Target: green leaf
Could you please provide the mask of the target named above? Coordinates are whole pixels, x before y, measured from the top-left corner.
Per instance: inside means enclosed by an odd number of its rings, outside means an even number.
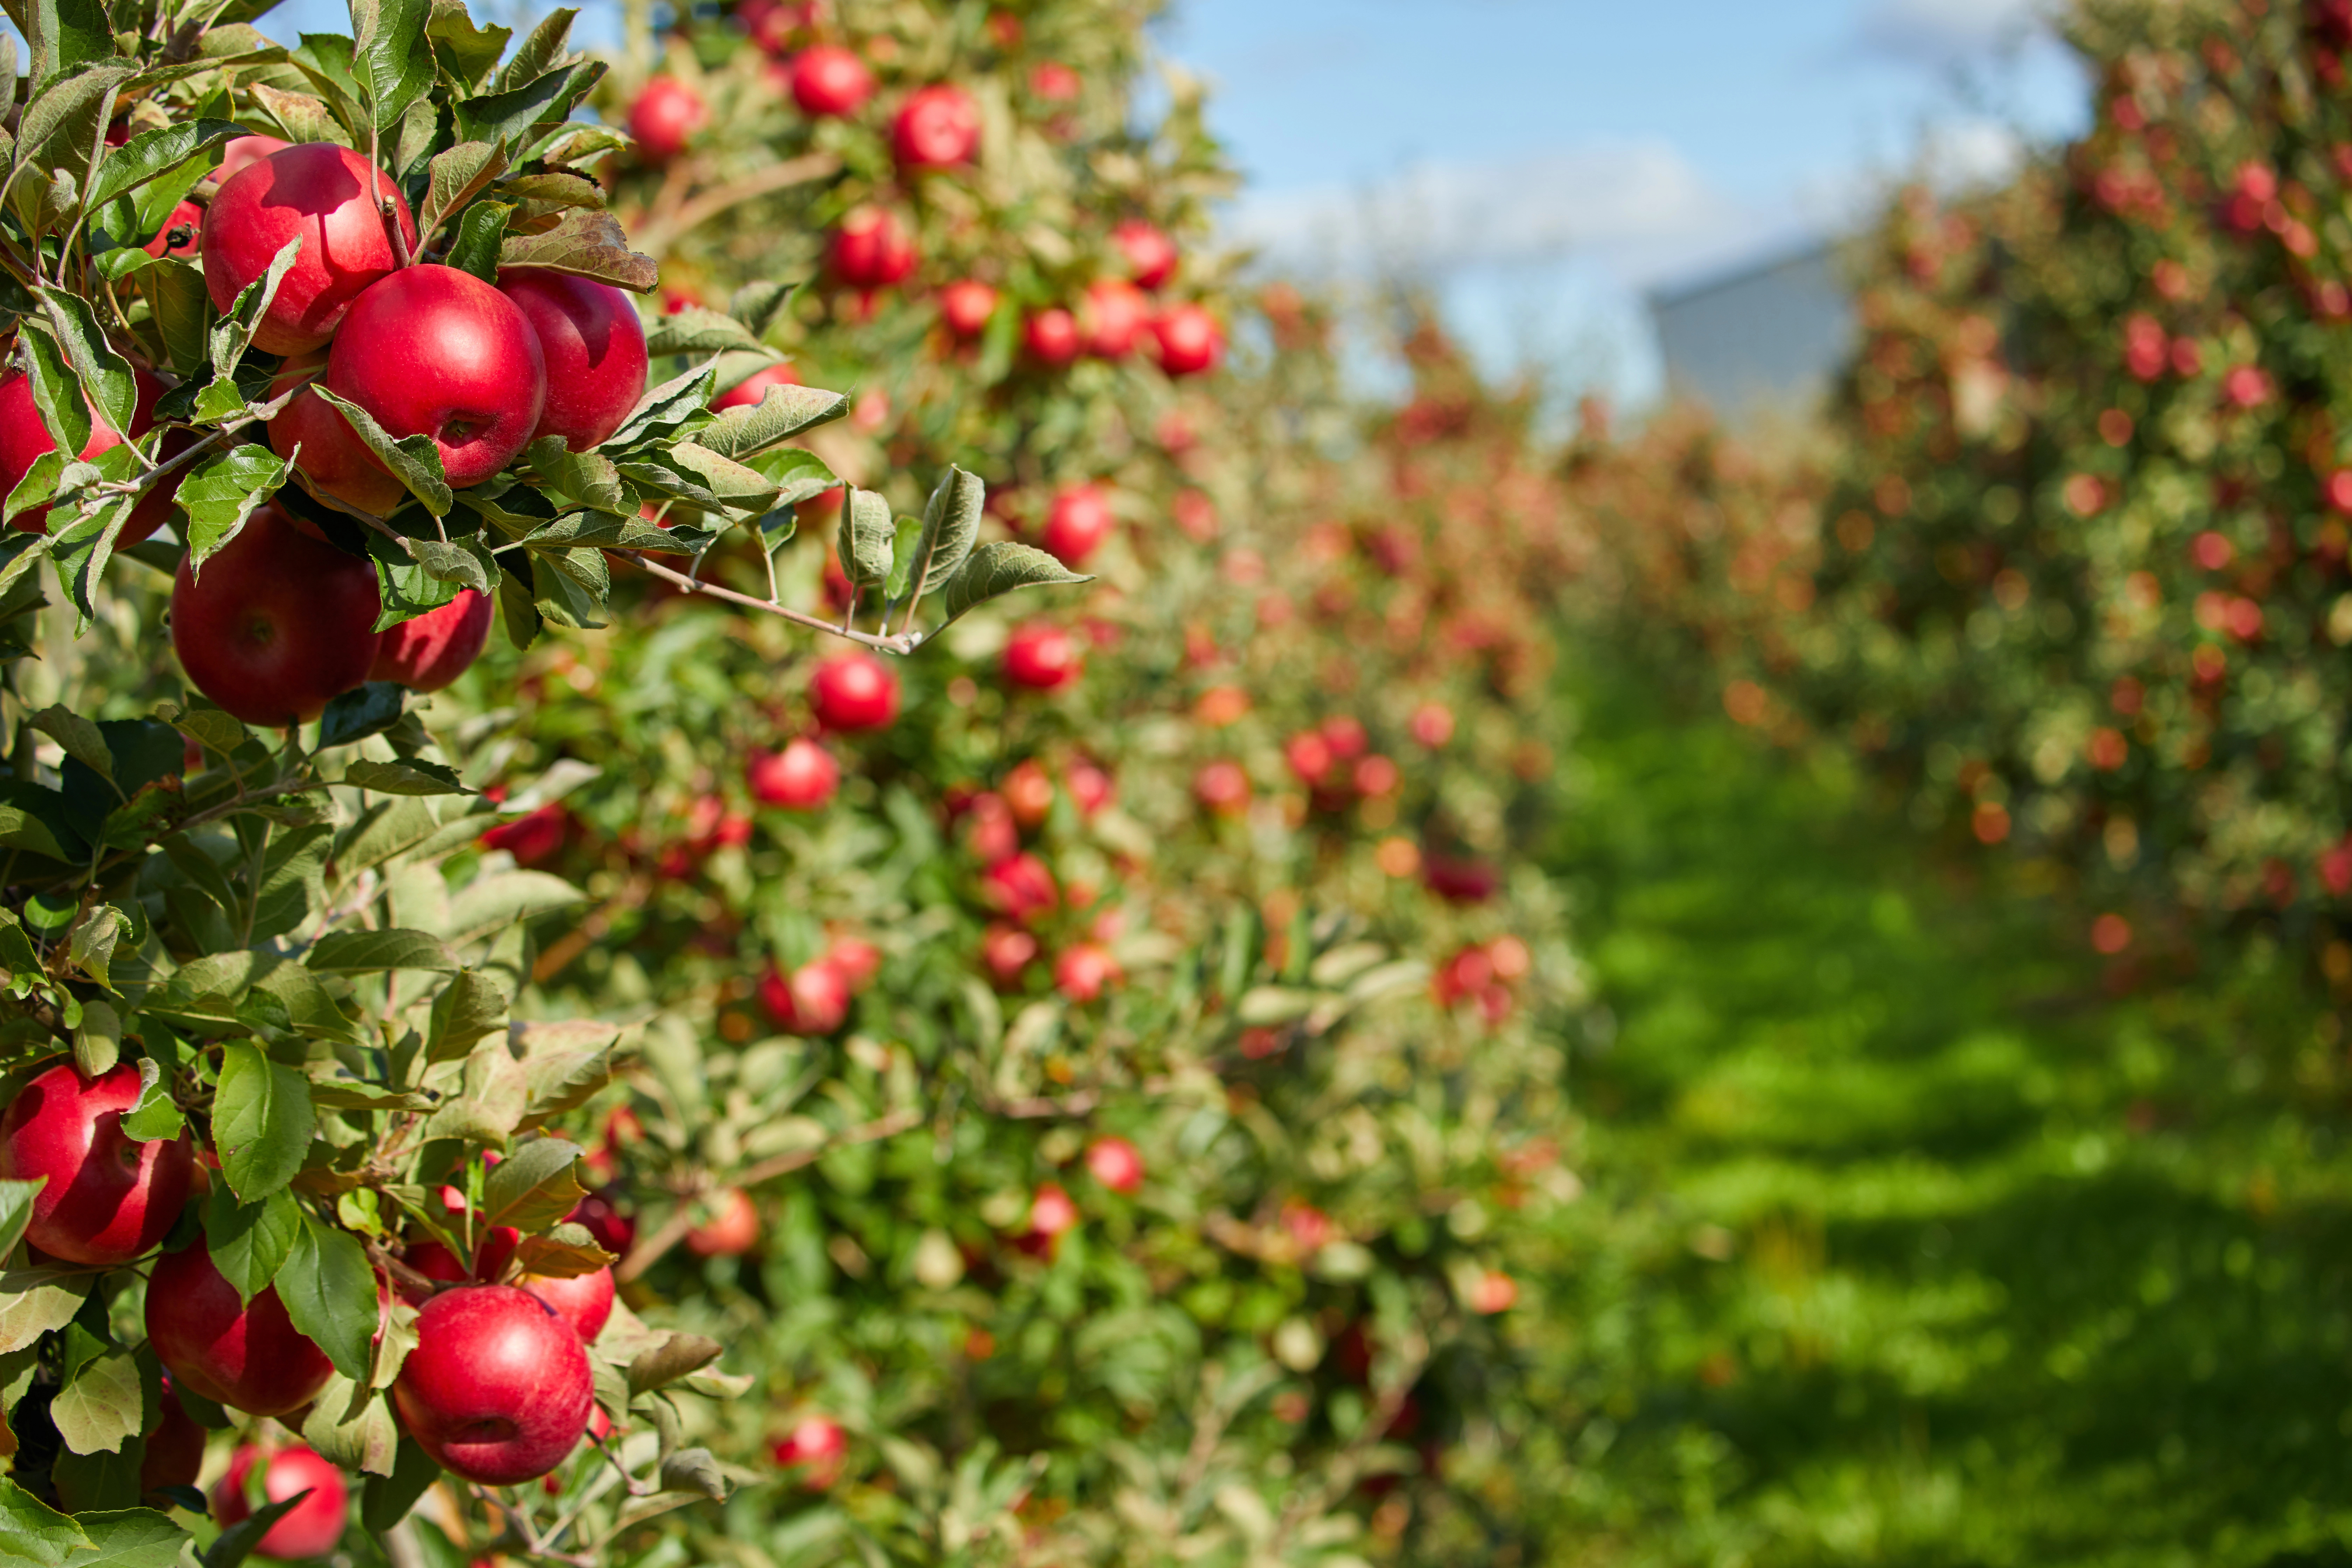
[[[415,216],[421,242],[427,242],[444,220],[462,210],[508,167],[504,148],[480,141],[462,142],[433,157],[428,165],[428,189]]]
[[[730,350],[764,351],[766,344],[733,316],[698,306],[692,306],[662,316],[647,332],[647,351],[654,357],[685,354],[709,354]]]
[[[78,613],[77,637],[97,618],[98,591],[113,553],[113,548],[139,498],[124,496],[109,501],[95,511],[84,511],[70,523],[52,534],[51,557],[60,581]]]
[[[361,758],[347,764],[340,783],[346,786],[397,795],[416,796],[470,794],[455,772],[440,764],[416,758],[393,763]]]
[[[81,1003],[82,1021],[74,1032],[73,1056],[77,1068],[87,1078],[96,1079],[112,1070],[120,1058],[122,1035],[122,1020],[110,1003],[94,999]]]
[[[893,528],[890,570],[884,587],[885,598],[894,601],[903,598],[913,576],[919,546],[924,529],[922,519],[902,515],[896,519]]]
[[[496,87],[500,91],[513,90],[536,79],[566,59],[570,30],[578,13],[576,7],[555,8],[528,35],[497,79]]]
[[[469,88],[478,88],[503,52],[512,31],[503,26],[477,27],[460,0],[435,0],[425,31],[437,62],[454,78]]]
[[[640,519],[611,512],[575,512],[558,519],[518,542],[535,551],[567,552],[576,548],[615,548],[663,550],[676,547],[673,534]]]
[[[302,1225],[303,1210],[290,1192],[281,1189],[257,1202],[240,1204],[226,1186],[215,1186],[207,1195],[200,1211],[205,1238],[214,1265],[236,1289],[241,1301],[247,1303],[272,1286],[292,1249]]]
[[[802,386],[769,386],[757,404],[724,409],[695,437],[698,443],[725,457],[740,460],[802,432],[842,416],[850,406],[847,396],[820,388]]]
[[[331,700],[320,715],[319,749],[322,751],[352,743],[390,729],[402,717],[407,690],[394,681],[370,681]]]
[[[466,209],[446,254],[446,264],[495,285],[498,279],[503,243],[513,208],[503,202],[481,201]]]
[[[762,339],[801,288],[802,284],[756,280],[737,288],[730,297],[727,310],[756,340]]]
[[[295,1329],[319,1346],[344,1376],[365,1382],[379,1315],[377,1281],[359,1241],[347,1233],[329,1226],[305,1210],[299,1229],[275,1285]]]
[[[60,1568],[77,1552],[87,1552],[92,1545],[90,1538],[75,1518],[58,1512],[11,1480],[0,1477],[0,1561],[37,1565],[40,1568]]]
[[[457,132],[462,137],[491,142],[504,142],[517,148],[517,162],[527,163],[541,155],[530,143],[539,127],[555,131],[593,88],[606,69],[602,61],[583,60],[575,58],[545,73],[515,86],[459,102],[456,107]]]
[[[259,973],[245,1004],[238,1008],[238,1019],[251,1026],[268,1027],[358,1044],[364,1040],[360,1031],[341,1012],[319,979],[300,964],[270,954],[268,967]],[[309,879],[316,873],[318,860],[323,858],[322,847],[313,845],[288,874]]]
[[[13,521],[26,510],[47,505],[56,496],[62,473],[73,460],[62,449],[51,448],[36,457],[23,478],[8,494],[5,508],[0,508],[0,521]]]
[[[361,1516],[362,1526],[373,1534],[382,1536],[402,1521],[441,1474],[439,1465],[405,1434],[400,1437],[391,1477],[369,1476],[362,1489]]]
[[[115,94],[134,68],[126,63],[106,58],[113,53],[110,33],[106,32],[103,12],[89,0],[67,0],[58,9],[84,13],[97,10],[101,43],[81,60],[61,61],[55,69],[69,73],[58,78],[42,65],[41,39],[34,39],[35,90],[20,117],[16,138],[16,166],[20,170],[70,170],[78,182],[84,174],[112,110]]]
[[[374,931],[352,930],[330,932],[314,943],[304,962],[314,972],[352,973],[378,973],[400,970],[455,973],[461,967],[439,938],[420,931],[393,928]]]
[[[627,1380],[633,1394],[640,1394],[667,1385],[717,1361],[725,1348],[718,1342],[698,1334],[670,1333],[658,1344],[637,1354],[627,1367]]]
[[[18,339],[24,348],[36,407],[56,447],[67,453],[79,453],[88,446],[92,427],[89,406],[65,353],[46,325],[27,319]]]
[[[232,121],[198,119],[139,132],[107,158],[85,199],[94,208],[177,168],[211,145],[242,133]]]
[[[507,1029],[511,997],[497,980],[478,970],[463,970],[434,1000],[425,1057],[428,1063],[449,1061],[467,1056],[479,1041],[494,1034],[503,1034]]]
[[[285,1187],[302,1165],[316,1125],[307,1078],[293,1068],[273,1061],[252,1041],[238,1040],[226,1044],[213,1112],[213,1134],[225,1179],[242,1202],[254,1203]]]
[[[529,1095],[529,1109],[520,1127],[528,1131],[580,1106],[612,1081],[621,1064],[621,1028],[590,1018],[520,1025],[512,1034],[519,1043]]]
[[[309,1497],[311,1489],[307,1488],[291,1497],[262,1505],[239,1522],[222,1531],[202,1557],[202,1568],[236,1568],[257,1551],[263,1538],[279,1519]]]
[[[1034,586],[1090,582],[1093,577],[1072,573],[1059,561],[1041,549],[1001,540],[979,547],[947,586],[942,599],[946,615],[941,626],[953,622],[973,607],[1013,591]]]
[[[301,1428],[304,1442],[328,1460],[344,1470],[388,1476],[393,1472],[400,1436],[386,1400],[380,1393],[362,1390],[356,1383],[338,1376],[320,1392]],[[359,1394],[357,1412],[351,1410],[354,1394]]]
[[[166,257],[151,261],[135,275],[139,292],[149,307],[155,331],[168,356],[171,369],[183,376],[194,376],[204,364],[206,353],[206,329],[211,309],[201,269],[182,258]]]
[[[101,414],[109,426],[116,432],[129,431],[134,420],[138,393],[131,364],[107,342],[89,300],[61,289],[43,285],[37,290],[47,315],[90,405]]]
[[[313,392],[342,414],[348,424],[384,467],[436,518],[446,516],[452,506],[452,493],[436,445],[430,437],[420,434],[394,440],[367,411],[315,382]]]
[[[429,1139],[451,1138],[502,1146],[515,1131],[528,1108],[528,1084],[522,1069],[500,1037],[484,1038],[467,1058],[457,1093],[443,1103],[425,1123],[424,1133]]]
[[[367,91],[373,123],[379,133],[390,130],[433,83],[436,65],[425,32],[431,10],[429,0],[349,0],[354,43],[353,71]]]
[[[155,1063],[151,1058],[140,1063],[142,1075],[142,1094],[131,1110],[124,1113],[119,1124],[125,1136],[142,1142],[176,1140],[185,1130],[185,1117],[173,1098]]]
[[[209,453],[191,465],[176,498],[188,515],[184,529],[193,571],[200,576],[203,564],[239,533],[254,511],[279,489],[291,473],[292,463],[278,458],[266,443],[249,442]]]
[[[703,365],[648,390],[619,429],[599,449],[610,453],[624,453],[646,442],[667,438],[683,429],[714,423],[707,405],[712,395],[715,373],[711,365]]]
[[[132,1356],[118,1351],[86,1363],[52,1401],[51,1415],[68,1450],[83,1455],[118,1450],[124,1439],[140,1434],[143,1405],[139,1371]]]
[[[852,489],[843,510],[835,548],[844,572],[862,593],[868,594],[883,584],[890,570],[895,533],[891,512],[887,500],[877,493]]]
[[[490,1171],[485,1187],[481,1224],[511,1226],[528,1235],[549,1229],[569,1213],[588,1194],[574,1174],[583,1152],[576,1145],[562,1139],[543,1138],[522,1143]]]
[[[35,1198],[47,1182],[47,1175],[29,1180],[0,1179],[0,1258],[6,1257],[22,1238],[32,1214]]]
[[[0,846],[23,849],[56,859],[79,861],[88,851],[80,836],[72,827],[63,796],[56,791],[15,778],[0,778]]]
[[[404,546],[406,542],[393,539],[371,530],[365,538],[366,547],[378,578],[380,610],[374,629],[381,631],[435,610],[453,601],[461,590],[458,584],[432,576]]]
[[[813,453],[799,448],[786,447],[764,452],[748,459],[748,464],[778,487],[778,509],[793,509],[828,490],[839,488],[842,482],[825,464]]]
[[[111,783],[113,779],[113,759],[103,734],[96,722],[75,713],[59,704],[43,710],[30,717],[31,727],[55,739],[66,753]]]
[[[435,579],[487,594],[490,587],[489,578],[479,558],[465,545],[429,540],[410,541],[410,547],[420,566]]]
[[[596,1245],[590,1232],[578,1224],[558,1223],[547,1233],[524,1237],[519,1244],[515,1257],[524,1274],[551,1279],[574,1278],[593,1273],[617,1261],[616,1256]]]
[[[71,1321],[81,1308],[94,1282],[94,1276],[26,1268],[0,1276],[0,1354],[21,1350]]]
[[[593,279],[637,292],[650,292],[658,283],[658,266],[652,258],[629,250],[625,234],[611,213],[580,209],[568,214],[553,229],[534,236],[509,236],[502,244],[499,264],[504,267],[534,267]]]
[[[618,472],[611,461],[593,452],[574,454],[569,450],[562,437],[549,436],[531,442],[524,457],[535,473],[558,493],[595,510],[618,514],[627,510]]]
[[[263,274],[239,292],[229,311],[211,329],[210,348],[215,381],[234,381],[244,353],[250,344],[255,328],[268,311],[284,279],[300,254],[305,237],[298,233],[285,241]],[[259,84],[253,84],[255,92],[267,90]]]
[[[111,990],[109,973],[112,956],[119,941],[131,931],[131,921],[123,911],[110,905],[96,905],[76,924],[68,940],[66,956],[68,963]]]

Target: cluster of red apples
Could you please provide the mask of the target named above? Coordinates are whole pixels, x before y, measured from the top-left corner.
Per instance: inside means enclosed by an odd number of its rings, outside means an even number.
[[[593,1387],[587,1352],[614,1311],[616,1287],[610,1268],[562,1279],[520,1275],[515,1262],[520,1233],[504,1226],[473,1232],[477,1239],[470,1268],[436,1240],[417,1239],[377,1288],[387,1310],[394,1289],[419,1309],[415,1342],[391,1392],[405,1430],[446,1471],[485,1485],[510,1485],[545,1476],[576,1449],[591,1418]],[[139,1067],[125,1061],[95,1078],[63,1061],[31,1078],[0,1115],[0,1178],[46,1182],[33,1202],[24,1237],[40,1260],[94,1268],[121,1268],[156,1252],[205,1184],[221,1179],[189,1134],[139,1142],[121,1124],[143,1092]],[[144,1331],[173,1386],[253,1416],[293,1419],[325,1390],[335,1370],[326,1352],[298,1330],[274,1286],[242,1300],[200,1233],[185,1247],[153,1258],[146,1295]],[[341,1535],[343,1485],[331,1466],[299,1447],[264,1457],[273,1500],[312,1486],[313,1496],[273,1526],[267,1549],[275,1556],[321,1552]],[[203,1457],[203,1436],[172,1391],[148,1439],[142,1490],[194,1485]],[[257,1456],[242,1450],[215,1502],[224,1524],[245,1516],[244,1475]],[[612,1232],[588,1211],[593,1199],[574,1215],[602,1239]],[[445,1187],[442,1199],[462,1216],[464,1195]]]
[[[590,279],[539,268],[506,268],[495,284],[425,254],[404,197],[391,178],[350,147],[243,137],[231,143],[208,207],[184,203],[150,246],[197,249],[212,302],[226,314],[290,239],[302,245],[253,330],[253,347],[283,359],[271,393],[289,399],[267,426],[270,448],[293,461],[310,491],[330,505],[382,519],[405,501],[407,489],[319,388],[362,408],[391,438],[429,437],[449,486],[462,490],[491,478],[538,438],[558,436],[573,453],[592,449],[617,429],[645,393],[648,355],[637,311],[625,292]],[[378,635],[379,592],[371,563],[329,544],[313,522],[268,504],[208,561],[184,563],[173,593],[172,639],[188,677],[207,698],[245,722],[278,727],[315,717],[332,698],[373,679],[433,691],[453,681],[481,650],[492,620],[489,598],[467,587],[444,606]],[[26,376],[0,382],[0,486],[12,488],[53,441],[35,410]],[[117,546],[137,543],[163,521],[182,470],[174,470],[141,503]],[[162,384],[142,370],[140,411],[129,436],[143,435]],[[122,438],[101,426],[82,455],[86,459]],[[27,511],[16,526],[37,531],[44,518]]]

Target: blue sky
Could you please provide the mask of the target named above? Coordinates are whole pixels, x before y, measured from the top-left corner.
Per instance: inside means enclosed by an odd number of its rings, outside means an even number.
[[[2034,24],[2035,0],[1685,0],[1672,5],[1584,0],[1177,0],[1158,28],[1162,52],[1212,82],[1211,120],[1252,182],[1229,218],[1234,237],[1264,247],[1271,267],[1349,277],[1403,273],[1426,282],[1491,369],[1532,365],[1563,384],[1597,384],[1636,404],[1658,384],[1639,291],[1766,253],[1847,223],[1892,178],[1930,155],[1956,177],[1998,169],[2024,138],[2063,135],[2084,118],[2084,86],[2065,53]],[[347,26],[342,0],[294,0],[262,21],[274,35]],[[614,0],[590,0],[583,35],[611,36]],[[490,0],[485,13],[529,8]]]

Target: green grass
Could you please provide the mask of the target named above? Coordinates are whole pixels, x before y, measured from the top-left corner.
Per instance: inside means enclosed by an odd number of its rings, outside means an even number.
[[[1922,839],[1837,763],[1782,756],[1653,683],[1584,668],[1569,680],[1585,729],[1552,866],[1572,889],[1602,1017],[1576,1056],[1588,1193],[1547,1235],[1541,1321],[1523,1328],[1567,1473],[1541,1495],[1549,1561],[1584,1563],[2352,1564],[2352,1161],[2345,1146],[2346,1053],[2314,987],[2259,941],[2168,987],[2110,997],[2075,913],[2003,884],[1998,867]]]

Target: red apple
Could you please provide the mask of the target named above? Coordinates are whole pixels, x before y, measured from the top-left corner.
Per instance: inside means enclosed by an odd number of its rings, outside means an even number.
[[[1229,760],[1220,760],[1205,764],[1196,772],[1192,784],[1193,795],[1202,805],[1219,815],[1236,815],[1247,805],[1250,796],[1250,784],[1246,774],[1238,763]]]
[[[452,684],[478,658],[487,642],[494,614],[494,601],[481,592],[466,587],[450,603],[382,632],[369,680],[393,681],[417,691],[438,691]]]
[[[1351,716],[1341,715],[1327,720],[1321,727],[1321,732],[1333,758],[1339,761],[1351,761],[1363,755],[1370,741],[1363,725]]]
[[[439,1465],[464,1479],[493,1486],[514,1485],[550,1472],[573,1450],[586,1429],[593,1400],[590,1362],[579,1336],[551,1307],[525,1290],[497,1284],[446,1289],[425,1305],[416,1321],[417,1341],[394,1386],[395,1406],[409,1433]]]
[[[1016,628],[1008,638],[1002,659],[1004,677],[1014,685],[1041,691],[1056,689],[1070,683],[1081,672],[1081,658],[1075,641],[1064,628],[1043,623],[1030,623]]]
[[[950,331],[960,338],[971,339],[979,336],[996,310],[998,292],[988,284],[973,279],[961,279],[946,285],[940,293],[941,314]]]
[[[617,1286],[611,1267],[605,1267],[583,1275],[568,1277],[524,1276],[521,1287],[549,1305],[572,1327],[583,1344],[593,1344],[602,1333],[613,1312]]]
[[[755,405],[764,399],[766,391],[772,386],[797,386],[803,383],[790,365],[776,363],[759,370],[731,388],[714,396],[709,405],[713,411],[722,411],[732,407]]]
[[[620,1211],[618,1200],[625,1194],[619,1186],[614,1184],[584,1196],[566,1218],[588,1230],[600,1248],[625,1258],[635,1239],[635,1221]]]
[[[689,1251],[699,1257],[738,1257],[749,1252],[758,1242],[761,1231],[760,1216],[752,1199],[740,1188],[730,1188],[714,1196],[712,1218],[688,1231],[685,1241]]]
[[[704,125],[708,117],[708,107],[697,90],[674,77],[664,75],[653,77],[629,109],[626,128],[648,163],[665,163],[683,153],[690,137]]]
[[[912,271],[916,259],[913,241],[898,217],[887,209],[862,205],[844,216],[830,243],[830,262],[835,278],[852,288],[873,289],[896,285]]]
[[[547,390],[540,418],[530,438],[561,435],[571,451],[583,452],[596,447],[621,426],[645,394],[649,359],[643,327],[635,304],[625,291],[596,280],[539,268],[523,268],[500,270],[498,289],[519,308],[534,332],[541,351]]]
[[[1108,538],[1115,521],[1109,500],[1101,490],[1091,485],[1078,485],[1064,489],[1055,497],[1041,535],[1041,545],[1074,571]]]
[[[791,89],[795,101],[804,113],[816,117],[852,115],[864,105],[874,90],[874,78],[862,59],[851,50],[837,46],[821,45],[803,50],[791,67]]]
[[[1418,706],[1409,720],[1409,731],[1418,743],[1432,749],[1442,747],[1449,742],[1454,731],[1454,717],[1450,708],[1441,702],[1430,701]]]
[[[1065,769],[1064,782],[1082,816],[1091,816],[1110,800],[1115,790],[1110,776],[1091,763],[1078,762]]]
[[[1082,1004],[1097,1000],[1106,988],[1120,979],[1120,970],[1107,949],[1091,942],[1081,942],[1066,949],[1055,961],[1055,987],[1070,1001]]]
[[[487,849],[509,851],[520,865],[533,866],[551,858],[562,850],[569,832],[570,816],[561,803],[549,803],[510,822],[488,829],[478,840]]]
[[[983,896],[990,906],[1024,926],[1051,910],[1059,903],[1059,893],[1051,872],[1042,861],[1033,854],[1022,853],[999,860],[983,873]]]
[[[1075,1227],[1079,1221],[1079,1214],[1074,1202],[1059,1184],[1049,1183],[1041,1185],[1034,1195],[1029,1215],[1030,1228],[1033,1234],[1048,1238],[1055,1237]]]
[[[811,697],[817,719],[827,730],[848,732],[888,727],[897,719],[901,697],[897,675],[872,654],[856,652],[824,660],[817,664],[811,681]]]
[[[1025,828],[1033,830],[1043,825],[1051,810],[1055,791],[1051,777],[1034,758],[1025,760],[1009,771],[1003,781],[1001,793],[1015,821]]]
[[[1401,781],[1401,771],[1391,759],[1377,753],[1365,756],[1355,763],[1350,773],[1350,784],[1359,795],[1371,798],[1385,795],[1395,790]]]
[[[168,1488],[194,1488],[203,1468],[206,1444],[205,1431],[187,1413],[167,1375],[163,1378],[158,1423],[145,1433],[139,1482],[142,1496]]]
[[[1017,825],[1007,802],[996,792],[982,792],[971,797],[964,809],[968,818],[964,834],[966,846],[974,858],[990,867],[1019,852],[1020,838]]]
[[[824,1489],[835,1483],[845,1466],[847,1445],[844,1430],[835,1422],[820,1415],[802,1418],[786,1436],[775,1443],[772,1450],[774,1460],[781,1468],[802,1470],[801,1482],[813,1489]]]
[[[755,800],[793,810],[812,810],[830,802],[838,788],[839,770],[837,763],[823,746],[806,738],[794,738],[779,753],[755,750],[747,769],[748,783]]]
[[[40,456],[56,449],[56,442],[39,416],[28,377],[18,372],[0,380],[0,500],[15,489]],[[132,510],[117,540],[118,550],[145,540],[169,517],[184,468],[175,470],[150,489]],[[162,383],[142,368],[134,370],[136,395],[130,435],[135,439],[152,430],[153,405],[164,389]],[[86,462],[121,444],[123,438],[92,410],[91,434],[79,455]],[[45,532],[50,507],[44,505],[18,514],[13,527],[26,532]],[[177,430],[166,434],[160,449],[164,457],[174,456],[197,437]]]
[[[457,268],[415,264],[368,289],[350,309],[331,349],[324,385],[368,412],[394,439],[422,433],[432,437],[451,487],[463,489],[488,479],[520,452],[539,427],[547,395],[547,367],[538,336],[520,306],[498,289]]]
[[[1124,258],[1136,284],[1146,289],[1155,289],[1161,286],[1174,271],[1180,257],[1176,247],[1166,234],[1150,223],[1137,218],[1121,222],[1113,231],[1112,240]]]
[[[1082,83],[1077,72],[1058,61],[1045,61],[1033,68],[1029,77],[1030,92],[1042,100],[1057,103],[1074,101],[1080,94]]]
[[[376,203],[388,196],[412,252],[417,242],[414,221],[396,184],[358,153],[329,142],[290,145],[255,160],[221,184],[205,216],[200,247],[208,291],[215,308],[226,313],[243,289],[264,275],[279,248],[299,236],[304,243],[254,335],[254,345],[267,353],[289,355],[322,346],[335,334],[359,295],[394,270],[396,259]]]
[[[1170,377],[1181,377],[1211,370],[1221,361],[1224,334],[1213,315],[1199,304],[1182,304],[1170,309],[1153,321],[1151,330],[1158,347],[1160,367]]]
[[[981,130],[979,109],[968,94],[953,85],[940,84],[919,89],[908,97],[892,122],[893,148],[901,164],[917,169],[942,169],[967,162],[978,150]]]
[[[1324,737],[1317,731],[1308,731],[1294,734],[1285,744],[1286,759],[1294,775],[1302,784],[1311,787],[1321,784],[1334,764],[1331,749]]]
[[[264,507],[196,574],[186,557],[178,569],[171,602],[171,640],[187,677],[208,699],[247,723],[278,728],[315,718],[330,700],[365,682],[377,654],[378,637],[373,625],[380,608],[375,576],[369,563],[301,533],[276,507]]]
[[[839,1029],[845,1019],[851,997],[850,983],[836,967],[821,959],[802,965],[788,977],[772,965],[762,973],[758,992],[761,1006],[777,1027],[789,1033],[814,1037],[829,1035]]]
[[[175,1379],[196,1394],[256,1415],[283,1415],[311,1402],[334,1373],[331,1361],[317,1345],[295,1330],[276,1289],[268,1287],[246,1304],[215,1267],[201,1237],[185,1248],[159,1258],[149,1279],[144,1321],[149,1342]]]
[[[47,1178],[34,1202],[25,1237],[37,1249],[71,1263],[105,1267],[121,1264],[153,1249],[170,1230],[188,1198],[195,1166],[190,1137],[140,1142],[121,1132],[121,1116],[136,1105],[143,1090],[138,1068],[126,1060],[94,1079],[86,1078],[69,1062],[61,1062],[31,1078],[0,1115],[0,1177],[23,1181]]]
[[[1430,854],[1423,858],[1423,883],[1433,892],[1448,901],[1461,903],[1481,903],[1493,896],[1499,884],[1499,872],[1487,863]]]
[[[288,359],[271,386],[273,397],[299,386],[289,403],[268,424],[269,445],[280,458],[293,458],[313,490],[378,516],[387,516],[407,499],[408,491],[373,455],[341,412],[311,391],[309,384],[322,374],[328,354],[322,350]]]
[[[191,202],[182,200],[143,248],[151,256],[194,259],[199,250],[205,209]]]
[[[1067,365],[1076,358],[1081,347],[1081,336],[1076,319],[1069,310],[1055,306],[1030,312],[1024,324],[1024,348],[1037,362],[1051,368]]]
[[[982,944],[982,961],[999,985],[1010,986],[1017,981],[1022,973],[1038,955],[1040,945],[1034,935],[1013,925],[993,922],[983,933]]]
[[[1115,1192],[1131,1194],[1139,1188],[1145,1174],[1145,1167],[1139,1152],[1131,1142],[1117,1136],[1107,1136],[1097,1140],[1088,1148],[1086,1157],[1087,1167],[1096,1179]]]
[[[232,138],[225,143],[222,159],[213,176],[217,188],[255,162],[288,148],[291,143],[277,138],[257,134],[248,134]]]
[[[870,942],[857,937],[843,937],[836,939],[824,955],[824,962],[837,972],[853,993],[862,991],[878,972],[882,957],[879,949]]]
[[[266,1531],[255,1551],[260,1555],[287,1561],[325,1556],[339,1545],[348,1522],[349,1489],[341,1471],[309,1447],[298,1446],[269,1452],[253,1444],[240,1445],[213,1493],[213,1516],[224,1528],[240,1522],[255,1512],[245,1489],[257,1465],[263,1468],[261,1485],[265,1501],[273,1503],[309,1493]]]
[[[1085,352],[1097,357],[1110,359],[1123,358],[1133,351],[1150,317],[1150,304],[1141,291],[1133,284],[1120,279],[1100,279],[1088,285],[1081,300],[1078,316]]]

